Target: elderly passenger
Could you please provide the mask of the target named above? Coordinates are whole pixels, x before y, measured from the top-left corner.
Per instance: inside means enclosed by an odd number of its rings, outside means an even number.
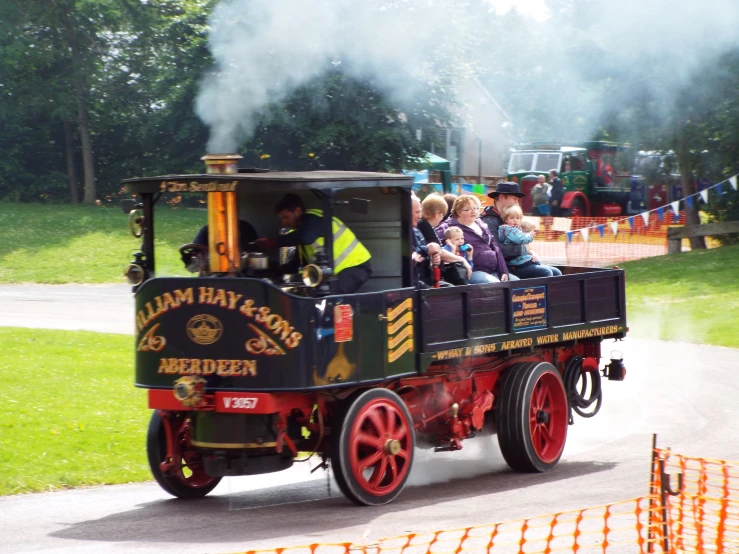
[[[422,217],[417,226],[423,235],[427,243],[440,243],[434,230],[441,222],[445,217],[447,210],[447,204],[444,198],[437,194],[429,194],[422,202]]]
[[[418,227],[422,214],[422,204],[418,196],[412,195],[412,216],[411,220],[413,227],[413,246],[412,259],[414,266],[414,284],[422,283],[428,285],[433,285],[434,281],[431,269],[433,267],[438,267],[442,261],[448,263],[460,262],[464,264],[469,279],[472,274],[471,268],[469,264],[463,257],[457,256],[446,250],[442,250],[438,241],[433,243],[427,243]]]
[[[465,243],[470,244],[474,250],[473,261],[475,270],[471,275],[470,284],[505,281],[509,279],[508,270],[502,253],[495,238],[490,232],[487,226],[478,216],[480,209],[480,203],[476,196],[470,195],[462,195],[455,200],[450,217],[436,228],[437,238],[443,240],[445,230],[451,226],[457,226],[462,229]]]

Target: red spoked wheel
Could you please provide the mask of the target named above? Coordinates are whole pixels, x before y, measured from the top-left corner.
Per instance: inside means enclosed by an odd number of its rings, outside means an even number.
[[[507,463],[512,469],[522,472],[544,472],[553,469],[561,457],[566,441],[569,411],[567,396],[561,376],[553,366],[546,362],[515,364],[505,373],[496,410],[496,416],[500,448]]]
[[[572,202],[571,207],[567,211],[566,216],[571,217],[587,217],[588,215],[587,211],[584,204],[581,199],[577,198]]]
[[[215,488],[221,480],[221,477],[212,477],[205,472],[201,454],[192,445],[190,441],[190,420],[177,413],[166,413],[167,421],[166,423],[158,411],[153,411],[147,435],[147,452],[149,465],[153,476],[162,488],[168,493],[178,498],[191,499],[201,498],[205,496]],[[167,424],[174,439],[175,448],[173,452],[168,453],[167,446]]]
[[[331,459],[334,475],[341,490],[347,498],[360,505],[381,505],[392,501],[402,490],[409,475],[413,460],[415,444],[415,437],[412,419],[406,406],[398,395],[386,389],[372,389],[361,394],[353,401],[339,421],[340,426],[333,438]]]

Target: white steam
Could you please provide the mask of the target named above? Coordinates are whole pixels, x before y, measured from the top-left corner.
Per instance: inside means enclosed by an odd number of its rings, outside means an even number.
[[[700,82],[703,69],[715,63],[720,54],[739,45],[739,3],[735,0],[710,0],[706,2],[679,0],[597,0],[570,2],[556,0],[223,0],[210,18],[209,43],[216,65],[203,80],[195,109],[211,130],[208,152],[235,151],[253,132],[260,115],[269,104],[279,102],[300,87],[338,67],[348,75],[369,80],[401,106],[416,97],[418,85],[429,88],[440,86],[439,74],[452,75],[457,86],[466,85],[461,76],[473,71],[493,86],[491,92],[504,106],[521,138],[533,138],[535,131],[523,129],[523,121],[538,112],[549,128],[550,140],[565,137],[585,139],[602,125],[605,113],[610,117],[634,103],[634,96],[645,90],[655,109],[669,112],[676,91]],[[537,86],[535,95],[524,87]],[[577,5],[576,13],[566,10]]]
[[[411,99],[414,92],[410,83],[420,81],[433,88],[436,79],[431,68],[447,50],[458,48],[465,40],[457,24],[469,17],[462,8],[467,2],[459,2],[445,7],[437,6],[427,0],[370,1],[339,0],[228,0],[219,4],[212,15],[209,42],[216,64],[215,72],[203,81],[196,107],[198,115],[212,129],[208,152],[231,151],[252,134],[260,112],[269,104],[280,101],[301,86],[337,67],[352,76],[372,79],[377,86],[397,100]]]

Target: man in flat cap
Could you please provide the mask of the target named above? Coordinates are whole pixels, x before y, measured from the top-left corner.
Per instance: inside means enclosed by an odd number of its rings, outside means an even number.
[[[501,213],[506,208],[515,204],[519,204],[519,199],[527,195],[520,190],[518,183],[510,182],[499,182],[495,191],[488,193],[488,197],[492,198],[494,202],[494,206],[489,206],[484,209],[481,219],[487,224],[493,237],[497,240],[499,236],[499,227],[504,224]],[[521,256],[525,251],[525,245],[515,244],[500,244],[501,250],[506,261]]]

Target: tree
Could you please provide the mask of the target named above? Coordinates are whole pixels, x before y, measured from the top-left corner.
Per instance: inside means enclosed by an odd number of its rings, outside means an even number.
[[[263,114],[253,139],[246,146],[246,162],[254,165],[296,170],[323,169],[379,171],[394,171],[415,166],[425,154],[421,144],[415,137],[415,129],[429,129],[447,121],[449,116],[443,103],[430,101],[429,97],[417,97],[414,103],[402,109],[400,105],[393,103],[368,80],[357,80],[337,71],[319,79],[298,90],[283,102],[272,106]]]

